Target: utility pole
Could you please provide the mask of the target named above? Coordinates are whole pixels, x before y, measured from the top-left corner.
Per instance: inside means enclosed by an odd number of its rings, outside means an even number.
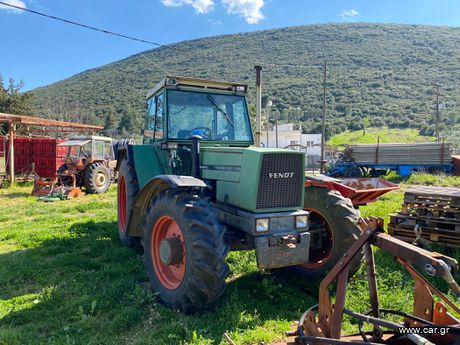
[[[268,111],[267,114],[267,121],[266,136],[266,146],[268,149],[269,145],[269,128],[268,115]]]
[[[300,114],[301,108],[299,107],[297,107],[297,117],[298,127],[299,135],[299,139],[298,143],[301,144],[302,144],[302,126],[300,118],[301,117]]]
[[[323,103],[322,122],[322,126],[321,145],[321,149],[320,168],[320,172],[324,174],[325,158],[325,154],[324,156],[325,148],[325,134],[326,106],[326,91],[327,69],[327,62],[325,59],[323,69]]]
[[[436,86],[436,106],[435,125],[435,131],[436,141],[439,142],[440,140],[439,126],[440,122],[440,111],[439,113],[440,107],[439,101],[440,91],[440,85],[438,84],[433,85]]]
[[[280,147],[279,146],[278,141],[278,114],[275,114],[275,132],[276,148]]]
[[[273,103],[271,100],[268,100],[266,107],[266,121],[267,125],[266,132],[267,139],[266,146],[268,149],[269,145],[269,130],[270,120],[269,122],[270,117],[270,113],[271,107]]]

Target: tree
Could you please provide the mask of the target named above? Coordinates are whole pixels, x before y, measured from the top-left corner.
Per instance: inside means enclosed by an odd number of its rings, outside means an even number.
[[[264,110],[267,106],[269,101],[269,96],[267,95],[265,95],[261,97],[261,106]]]
[[[117,123],[115,113],[113,109],[114,108],[109,108],[105,111],[104,128],[106,130],[113,130],[117,128]]]
[[[14,79],[9,79],[8,87],[5,87],[2,76],[0,74],[0,112],[12,114],[25,115],[32,115],[34,112],[34,108],[32,104],[32,94],[28,93],[21,93],[21,89],[23,88],[24,84],[23,82],[15,83]]]
[[[142,120],[141,116],[128,105],[123,105],[117,109],[117,113],[121,114],[121,118],[118,127],[119,130],[122,131],[124,130],[131,134],[137,134],[142,126]]]
[[[367,135],[366,134],[366,127],[367,129],[370,125],[370,122],[368,118],[369,117],[364,117],[362,120],[362,122],[363,136]]]
[[[119,133],[119,131],[117,128],[117,124],[115,112],[112,108],[108,108],[105,115],[104,124],[104,133],[109,136],[112,137],[117,137]]]

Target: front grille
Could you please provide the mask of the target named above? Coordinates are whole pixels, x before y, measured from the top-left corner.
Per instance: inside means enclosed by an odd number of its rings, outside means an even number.
[[[305,188],[302,184],[304,171],[302,155],[298,154],[265,154],[262,159],[256,207],[256,209],[302,207],[302,188]]]

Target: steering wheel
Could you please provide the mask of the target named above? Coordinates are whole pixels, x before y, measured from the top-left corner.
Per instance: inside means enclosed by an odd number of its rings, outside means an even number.
[[[199,131],[200,132],[199,135],[203,136],[206,139],[211,139],[213,134],[212,130],[209,128],[204,126],[200,126],[200,127],[193,128],[191,131],[191,135],[194,135],[198,133],[194,133],[195,131]]]
[[[218,140],[230,140],[228,139],[229,135],[229,132],[224,132],[220,134],[215,136],[213,139]]]

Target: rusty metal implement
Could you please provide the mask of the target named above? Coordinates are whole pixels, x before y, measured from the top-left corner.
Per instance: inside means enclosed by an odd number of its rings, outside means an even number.
[[[460,288],[453,278],[458,269],[458,264],[456,260],[438,253],[425,250],[392,237],[383,232],[383,218],[372,217],[360,220],[359,225],[363,233],[323,280],[319,288],[319,303],[305,312],[300,321],[295,340],[296,344],[393,344],[397,345],[414,344],[434,344],[443,345],[460,343],[460,321],[451,314],[452,311],[459,315]],[[374,257],[371,246],[377,247],[393,256],[409,273],[415,281],[414,303],[412,315],[400,311],[380,308],[379,303]],[[367,279],[369,287],[370,311],[363,314],[352,311],[345,308],[346,291],[349,274],[349,262],[360,250],[364,250],[366,263]],[[428,275],[444,279],[457,299],[456,303],[452,301],[434,286],[421,274],[414,267]],[[342,335],[342,322],[344,314],[356,320],[359,327],[359,334],[346,336]],[[385,320],[381,316],[390,314],[404,317],[404,321],[400,323]],[[337,282],[335,303],[332,302],[329,290],[334,281]],[[421,332],[403,332],[409,327],[417,327]],[[364,323],[373,325],[372,331],[363,331]],[[447,334],[441,330],[448,330]]]
[[[65,173],[58,174],[53,178],[49,179],[45,179],[40,177],[36,177],[34,181],[34,186],[31,194],[38,197],[39,200],[46,201],[51,200],[55,198],[61,199],[61,200],[79,197],[85,194],[80,188],[76,186],[76,176],[70,172],[63,172]],[[68,179],[64,181],[63,177]]]

